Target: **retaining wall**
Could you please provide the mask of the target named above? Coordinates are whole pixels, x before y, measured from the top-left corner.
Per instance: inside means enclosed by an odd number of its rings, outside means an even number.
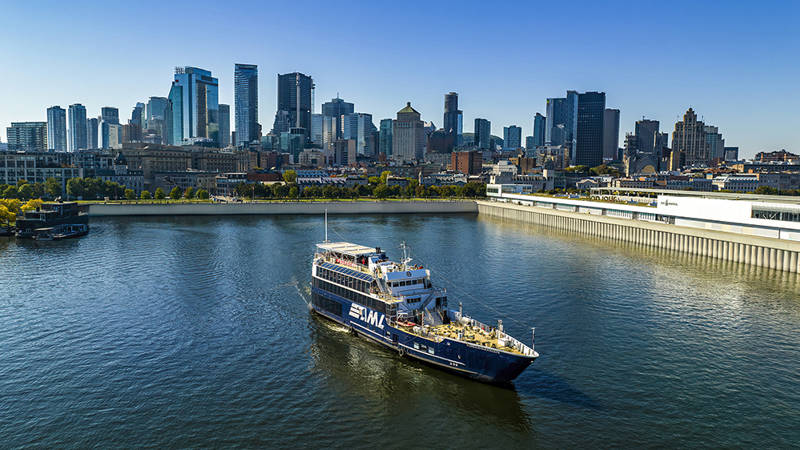
[[[214,215],[269,215],[292,214],[321,215],[327,210],[329,214],[389,214],[428,213],[436,214],[449,213],[477,213],[477,204],[470,200],[456,200],[452,201],[364,201],[342,202],[272,202],[250,203],[205,203],[101,204],[93,204],[88,207],[90,217],[105,216]]]

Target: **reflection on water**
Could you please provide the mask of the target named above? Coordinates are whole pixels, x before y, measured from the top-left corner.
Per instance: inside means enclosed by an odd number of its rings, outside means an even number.
[[[527,341],[534,325],[539,358],[508,389],[476,382],[405,359],[312,316],[307,309],[313,244],[323,239],[323,217],[202,217],[112,218],[93,220],[91,233],[83,239],[41,243],[0,238],[0,420],[4,446],[80,447],[366,447],[519,448],[670,447],[697,444],[718,447],[788,447],[800,441],[799,427],[800,285],[797,275],[641,246],[584,237],[520,223],[468,215],[329,216],[331,238],[383,247],[394,260],[402,256],[397,244],[406,240],[416,261],[431,269],[434,285],[445,287],[452,302],[463,301],[465,312],[488,324],[501,318],[508,333]]]

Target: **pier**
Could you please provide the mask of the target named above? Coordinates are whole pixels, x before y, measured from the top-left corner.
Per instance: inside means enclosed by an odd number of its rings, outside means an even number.
[[[800,272],[800,243],[790,240],[680,226],[672,224],[582,212],[567,211],[548,206],[532,206],[494,201],[477,201],[479,214],[506,219],[521,221],[608,240],[639,244],[696,255],[795,273]]]

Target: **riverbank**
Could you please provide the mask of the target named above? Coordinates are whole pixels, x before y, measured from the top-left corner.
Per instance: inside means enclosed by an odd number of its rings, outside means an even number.
[[[423,214],[478,213],[478,208],[475,200],[394,200],[376,201],[282,201],[243,203],[143,203],[128,204],[98,203],[89,205],[89,215],[93,217],[116,216],[164,216],[187,215],[315,215],[322,214],[327,210],[329,214]]]

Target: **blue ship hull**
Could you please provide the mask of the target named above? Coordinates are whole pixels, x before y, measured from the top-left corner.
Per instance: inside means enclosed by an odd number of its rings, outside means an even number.
[[[327,318],[350,328],[356,333],[397,352],[402,356],[407,356],[463,376],[490,383],[507,383],[513,380],[532,363],[534,358],[446,338],[440,340],[440,342],[410,333],[401,328],[392,326],[386,321],[384,316],[363,306],[319,288],[312,288],[313,299],[311,306],[315,312]]]

